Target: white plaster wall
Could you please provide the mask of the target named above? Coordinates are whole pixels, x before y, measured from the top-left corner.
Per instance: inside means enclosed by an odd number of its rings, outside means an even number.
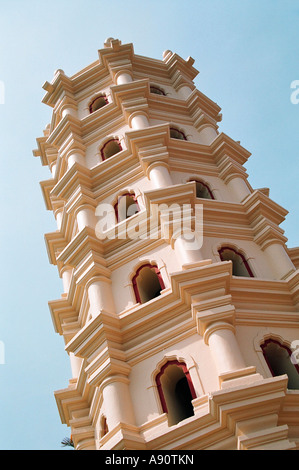
[[[169,119],[166,121],[167,120],[151,119],[149,121],[151,126],[170,123],[170,127],[174,127],[183,132],[185,135],[188,141],[199,143],[199,144],[202,143],[198,132],[192,125],[188,125],[184,123],[182,124],[179,120],[179,116],[177,121],[174,119],[173,121],[171,115],[169,115]]]
[[[177,342],[174,347],[167,347],[159,352],[133,366],[129,377],[130,381],[130,389],[136,420],[137,427],[142,424],[159,416],[162,412],[159,398],[155,384],[154,375],[159,365],[163,365],[167,361],[166,357],[176,359],[177,353],[186,364],[192,363],[195,364],[195,368],[193,368],[191,378],[197,397],[219,389],[218,377],[216,369],[208,347],[199,335],[194,335],[184,340]]]
[[[247,365],[252,366],[250,365],[256,366],[257,372],[266,378],[272,376],[260,350],[259,345],[262,344],[264,338],[270,336],[274,339],[281,338],[282,342],[289,347],[292,343],[297,341],[298,343],[294,343],[294,348],[297,349],[299,344],[299,328],[273,327],[269,324],[269,326],[242,326],[238,325],[236,328],[236,337],[245,361]],[[280,315],[283,321],[283,311]]]
[[[123,150],[126,148],[125,139],[125,133],[131,130],[128,125],[125,125],[110,133],[103,136],[103,131],[99,128],[99,136],[94,135],[90,144],[86,145],[85,156],[86,166],[90,169],[102,162],[101,153],[101,148],[109,138],[118,138],[122,146]]]
[[[230,245],[240,250],[245,256],[253,272],[254,277],[262,279],[273,279],[272,271],[267,258],[264,253],[255,242],[231,238],[209,237],[204,237],[201,251],[204,259],[212,259],[213,262],[219,262],[220,260],[218,249],[221,246],[225,246]]]
[[[145,205],[145,201],[144,192],[153,189],[152,184],[148,178],[145,176],[135,180],[131,182],[130,180],[128,183],[125,177],[123,183],[121,187],[117,187],[117,190],[109,194],[101,200],[102,203],[113,204],[117,201],[117,197],[121,194],[127,192],[134,192],[142,209]]]
[[[181,99],[179,94],[176,91],[171,85],[164,84],[164,83],[162,84],[158,82],[154,79],[150,79],[150,85],[155,86],[161,89],[165,92],[166,97]],[[164,97],[160,98],[163,99],[163,98]],[[159,99],[159,94],[158,97]],[[156,96],[155,94],[154,96]]]
[[[183,184],[187,182],[191,179],[197,179],[202,181],[208,185],[213,193],[216,200],[231,202],[240,202],[236,201],[225,183],[220,178],[213,176],[207,175],[202,175],[198,172],[185,172],[171,171],[171,176],[174,184]]]
[[[77,96],[77,100],[78,118],[82,119],[90,114],[89,111],[89,104],[92,99],[96,97],[96,95],[106,94],[107,97],[109,102],[111,102],[110,91],[110,87],[104,87],[102,88],[100,82],[98,85],[90,87],[90,89],[85,89],[84,93],[84,97]]]
[[[155,262],[160,271],[166,288],[170,287],[170,279],[169,274],[180,270],[180,267],[172,249],[168,243],[164,243],[161,247],[146,252],[127,262],[123,265],[113,271],[111,275],[112,287],[116,311],[118,313],[135,305],[136,302],[131,280],[138,267],[144,262]]]

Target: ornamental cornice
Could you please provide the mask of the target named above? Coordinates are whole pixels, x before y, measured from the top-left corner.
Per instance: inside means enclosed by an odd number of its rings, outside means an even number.
[[[97,362],[98,367],[101,364],[104,368],[107,361],[112,360],[123,362],[124,358],[124,353],[121,349],[121,338],[119,326],[119,320],[117,316],[103,311],[100,311],[98,315],[87,323],[66,345],[65,348],[68,353],[72,353],[76,356],[86,359],[87,364],[90,364],[94,358]]]
[[[213,122],[219,122],[222,120],[222,116],[220,113],[221,109],[218,104],[217,104],[197,89],[195,88],[191,94],[190,94],[186,100],[186,103],[189,109],[191,116],[196,116],[199,112],[203,113],[211,118]]]
[[[87,191],[91,191],[92,185],[91,178],[91,174],[90,170],[83,166],[77,163],[75,163],[69,168],[55,185],[51,192],[51,197],[54,196],[60,199],[67,201],[72,197],[73,193],[79,190],[84,191],[84,187]]]
[[[128,143],[128,148],[131,148],[133,153],[137,154],[140,150],[154,148],[166,147],[169,139],[169,126],[166,122],[166,124],[160,124],[137,130],[131,130],[126,133],[126,140]]]
[[[94,251],[90,251],[80,264],[78,264],[74,271],[74,275],[73,275],[77,285],[81,285],[87,288],[93,282],[97,280],[104,280],[109,283],[111,283],[110,277],[111,275],[111,270],[107,267],[107,263],[105,259],[100,255]]]
[[[73,267],[76,269],[83,260],[92,252],[96,253],[97,255],[102,256],[103,254],[103,245],[101,241],[97,238],[95,234],[95,230],[89,227],[86,227],[79,232],[75,236],[60,254],[57,259],[57,262],[61,262],[66,265]]]
[[[225,295],[229,293],[232,269],[231,262],[222,261],[218,263],[214,263],[210,260],[206,260],[204,263],[200,262],[189,269],[171,275],[171,282],[173,294],[184,299],[186,305],[190,305],[194,303],[207,299]]]
[[[68,144],[69,140],[73,140],[78,142],[83,146],[82,137],[82,130],[81,121],[69,114],[67,114],[61,119],[57,125],[52,131],[48,137],[47,143],[56,148],[62,153],[64,147]]]
[[[53,189],[55,185],[55,179],[54,181],[52,177],[51,179],[45,180],[40,182],[40,185],[44,200],[46,207],[47,210],[53,210],[53,201],[51,196],[51,192]]]
[[[38,148],[34,150],[33,151],[33,155],[36,157],[40,157],[41,162],[43,167],[44,166],[48,166],[51,170],[51,165],[57,160],[58,154],[57,149],[51,145],[49,143],[47,140],[49,135],[49,131],[47,128],[44,132],[44,136],[36,139],[37,146]]]
[[[217,131],[218,128],[217,121],[205,113],[200,109],[199,109],[194,113],[192,117],[193,118],[194,126],[197,130],[199,132],[205,128],[206,127],[212,127]]]
[[[118,72],[124,72],[132,74],[133,69],[132,62],[134,58],[134,53],[133,44],[128,44],[122,45],[121,41],[117,39],[111,39],[107,44],[105,42],[105,48],[98,50],[98,54],[100,63],[108,70],[113,80],[117,80],[116,76]]]
[[[241,277],[233,276],[230,283],[230,293],[232,297],[232,302],[236,307],[238,313],[237,317],[239,322],[246,318],[247,322],[260,323],[264,321],[272,321],[271,315],[273,315],[273,322],[289,322],[294,327],[294,322],[298,324],[298,305],[296,306],[298,299],[298,291],[299,279],[298,270],[291,274],[287,280],[275,280]]]
[[[147,210],[148,214],[150,214],[152,210],[151,208],[153,205],[153,208],[160,204],[165,204],[169,205],[177,203],[183,205],[183,204],[190,205],[193,209],[196,199],[196,188],[194,182],[190,182],[183,184],[178,184],[163,188],[149,190],[144,192],[145,206]]]
[[[149,88],[149,79],[141,79],[137,80],[123,84],[115,85],[111,85],[110,89],[112,97],[112,102],[120,108],[124,102],[128,100],[128,101],[132,100],[144,99],[148,98],[150,93]]]
[[[150,118],[155,119],[162,119],[167,122],[171,119],[186,123],[186,125],[193,125],[193,119],[187,106],[185,101],[177,98],[169,96],[157,95],[151,93],[148,97],[149,111]]]
[[[298,267],[295,272],[291,273],[287,278],[286,281],[291,293],[293,300],[293,301],[296,306],[298,311],[299,311],[299,272]]]
[[[56,232],[47,233],[44,237],[48,255],[50,263],[54,265],[58,264],[57,263],[57,257],[58,259],[60,253],[64,250],[68,243],[66,239],[60,231],[54,231]]]
[[[89,412],[90,403],[96,391],[88,383],[85,379],[84,369],[82,375],[81,373],[78,379],[71,379],[67,388],[55,391],[54,395],[56,400],[60,415],[63,423],[65,423],[69,426],[75,423],[77,417],[83,415],[85,420],[88,417],[84,414]]]
[[[269,245],[274,244],[279,244],[285,247],[285,243],[287,242],[287,238],[283,234],[283,230],[278,227],[279,226],[274,226],[265,219],[263,219],[253,229],[255,234],[254,241],[259,245],[262,250],[265,250]]]
[[[73,91],[72,80],[65,74],[63,70],[58,69],[55,74],[51,83],[47,81],[43,84],[43,88],[46,92],[42,100],[42,102],[48,105],[53,108],[56,106],[58,100],[60,100],[63,96],[67,96],[72,97],[73,95]]]
[[[266,195],[261,191],[255,190],[243,201],[243,205],[249,218],[249,221],[254,225],[256,221],[260,216],[267,219],[275,225],[279,225],[284,221],[288,211],[278,204],[272,200]]]
[[[216,391],[192,401],[195,413],[191,419],[186,420],[179,426],[168,427],[166,415],[161,415],[155,420],[149,421],[141,426],[141,433],[145,440],[148,449],[168,449],[175,445],[176,449],[185,448],[185,439],[181,436],[188,436],[189,448],[199,450],[215,450],[215,446],[220,449],[237,448],[250,439],[250,448],[266,448],[273,444],[273,435],[276,441],[281,443],[284,449],[294,449],[296,445],[287,438],[286,426],[279,426],[278,421],[281,415],[281,410],[286,400],[287,375],[258,381],[252,383]],[[262,419],[264,423],[263,430],[260,425]],[[269,417],[266,421],[264,416]]]
[[[65,204],[65,209],[66,213],[71,214],[75,216],[80,209],[85,208],[91,208],[94,210],[98,204],[93,196],[93,192],[89,189],[80,185],[72,194]]]
[[[170,51],[166,51],[169,52],[164,55],[164,62],[167,67],[168,72],[170,76],[174,82],[174,84],[178,82],[181,75],[189,82],[193,85],[193,81],[200,71],[193,67],[194,61],[193,57],[188,57],[186,61],[177,54]]]
[[[248,185],[247,178],[248,176],[243,166],[238,163],[232,159],[229,155],[224,154],[218,161],[219,175],[219,176],[227,185],[233,178],[237,177],[242,178]]]
[[[214,156],[215,162],[216,163],[220,162],[224,156],[228,156],[237,163],[241,166],[245,164],[248,159],[252,154],[239,144],[239,143],[232,139],[224,133],[220,133],[213,141],[210,145],[210,149]]]
[[[225,296],[221,296],[214,299],[205,300],[201,302],[192,304],[192,315],[196,318],[198,333],[203,337],[206,344],[208,344],[208,340],[210,335],[217,330],[222,329],[230,329],[234,332],[235,318],[235,310],[230,294]]]
[[[76,324],[77,329],[81,327],[78,324],[78,314],[75,308],[69,299],[64,297],[59,299],[50,301],[48,303],[55,331],[61,335],[65,335],[65,325],[72,325]]]

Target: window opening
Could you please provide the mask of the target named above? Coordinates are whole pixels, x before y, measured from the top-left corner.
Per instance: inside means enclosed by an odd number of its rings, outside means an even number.
[[[160,95],[164,95],[165,97],[165,92],[163,90],[156,86],[151,85],[150,88],[150,92],[156,94]]]
[[[298,364],[293,364],[291,357],[291,352],[289,348],[272,339],[268,339],[261,347],[263,352],[264,357],[273,376],[277,376],[287,374],[288,376],[288,389],[299,389],[299,369]]]
[[[112,139],[105,143],[105,144],[101,150],[101,155],[103,160],[107,159],[111,157],[122,150],[122,147],[118,139]]]
[[[137,271],[132,281],[136,299],[136,301],[140,303],[144,303],[159,296],[161,292],[165,287],[161,274],[157,267],[150,264],[148,264],[140,267]]]
[[[90,103],[89,108],[90,113],[92,113],[101,108],[107,104],[108,104],[108,99],[107,101],[106,95],[102,95],[97,97]]]
[[[132,216],[140,211],[140,209],[135,196],[134,194],[127,193],[118,197],[118,200],[115,206],[115,211],[117,222],[120,222]]]
[[[209,199],[214,199],[213,193],[212,192],[208,186],[204,183],[200,181],[196,180],[192,180],[190,181],[195,181],[196,185],[196,197],[200,198]]]
[[[168,421],[169,425],[173,425],[189,417],[194,415],[194,411],[192,401],[196,396],[189,372],[184,362],[172,361],[168,361],[162,368],[156,378],[156,382],[163,411],[168,414]]]
[[[170,128],[170,137],[173,138],[181,140],[187,140],[187,139],[184,133],[175,128]]]
[[[254,276],[250,267],[244,256],[240,253],[233,249],[228,247],[224,247],[219,250],[219,254],[221,259],[221,261],[232,261],[233,269],[233,270],[232,274],[236,276],[249,277],[254,277]]]

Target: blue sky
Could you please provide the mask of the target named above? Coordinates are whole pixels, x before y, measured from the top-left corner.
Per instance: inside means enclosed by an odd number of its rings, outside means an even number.
[[[196,87],[221,106],[223,115],[220,130],[240,142],[252,155],[246,166],[253,188],[269,187],[271,198],[290,212],[282,226],[291,246],[299,246],[298,225],[298,193],[299,105],[291,102],[291,83],[299,78],[299,2],[295,0],[158,0],[109,0],[51,0],[0,0],[0,83],[5,86],[4,103],[0,104],[0,212],[1,216],[0,247],[1,279],[0,340],[5,352],[4,364],[0,364],[0,450],[34,450],[61,449],[60,441],[69,434],[68,428],[60,422],[53,391],[67,387],[71,372],[63,341],[54,331],[47,302],[60,297],[63,288],[55,267],[49,265],[43,234],[57,229],[52,213],[46,211],[39,183],[51,175],[31,153],[51,117],[50,108],[41,103],[44,92],[41,85],[47,80],[51,82],[55,70],[61,68],[70,76],[97,59],[97,53],[107,37],[119,38],[123,43],[133,42],[136,54],[162,59],[163,50],[169,49],[185,58],[192,56],[200,73],[195,81]]]

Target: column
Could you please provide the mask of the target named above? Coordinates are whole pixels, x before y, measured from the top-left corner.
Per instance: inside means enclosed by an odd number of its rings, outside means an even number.
[[[102,310],[108,313],[114,313],[115,311],[114,302],[111,285],[111,280],[103,276],[102,277],[92,278],[87,286],[87,289],[90,306],[90,314],[94,319]]]
[[[168,168],[167,164],[165,164],[161,162],[157,162],[152,164],[148,167],[148,175],[155,188],[161,188],[173,185],[172,181]]]
[[[176,238],[174,242],[174,249],[177,257],[182,267],[186,264],[195,263],[203,259],[200,251],[201,245],[198,240],[195,232],[191,232],[189,239],[182,235]]]
[[[63,118],[68,115],[72,116],[73,117],[77,118],[77,110],[75,106],[69,103],[67,104],[65,104],[62,108],[61,114],[62,118]]]
[[[118,72],[115,76],[117,86],[118,85],[129,83],[133,81],[131,73],[128,71],[120,71],[122,72]]]
[[[137,113],[133,113],[130,117],[129,123],[132,128],[135,129],[141,129],[149,127],[149,121],[147,116],[145,113],[141,113],[135,112]]]
[[[226,184],[235,196],[238,202],[242,202],[247,196],[251,194],[251,193],[245,181],[240,177],[237,176],[230,179],[230,181]]]
[[[291,272],[295,271],[295,267],[293,264],[284,247],[281,243],[274,241],[269,244],[263,249],[268,258],[270,263],[273,270],[274,275],[276,279],[282,279],[287,277]]]
[[[180,98],[181,98],[185,100],[189,97],[193,90],[192,88],[185,84],[181,86],[178,91]]]
[[[200,143],[202,143],[204,145],[210,145],[215,139],[218,135],[217,132],[214,127],[210,126],[206,126],[201,130],[199,131],[199,135]]]
[[[80,206],[78,210],[76,212],[76,216],[78,227],[79,232],[87,226],[93,228],[95,228],[96,222],[95,212],[93,207],[90,207],[86,205],[87,206]]]
[[[135,420],[129,387],[129,379],[123,375],[116,375],[107,378],[101,383],[105,411],[109,432],[120,423],[130,424],[135,425]]]
[[[77,151],[71,150],[73,151],[68,152],[67,157],[67,161],[68,169],[72,167],[75,163],[77,163],[83,166],[85,166],[85,160],[83,152],[82,152],[78,150]]]
[[[233,325],[226,322],[219,321],[211,324],[206,330],[204,334],[204,342],[209,345],[219,375],[229,372],[245,368],[246,366],[236,339]]]

